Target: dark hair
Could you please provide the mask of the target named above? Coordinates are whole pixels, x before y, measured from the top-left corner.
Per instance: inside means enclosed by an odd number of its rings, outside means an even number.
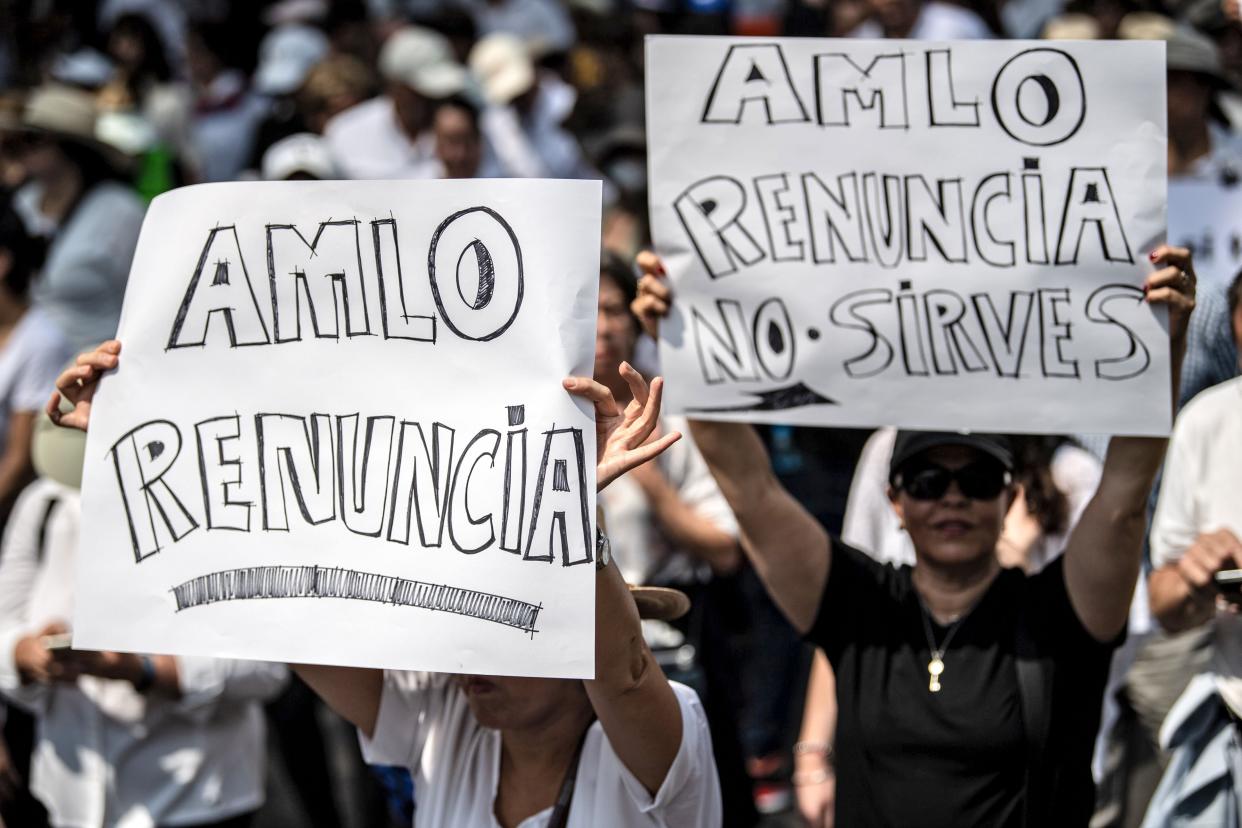
[[[1070,442],[1069,438],[1049,435],[1010,435],[1015,461],[1014,477],[1023,487],[1027,510],[1037,520],[1043,535],[1062,534],[1068,527],[1070,516],[1070,505],[1067,497],[1056,485],[1052,477],[1051,466],[1056,451],[1063,445]]]
[[[606,277],[617,285],[624,295],[628,308],[637,297],[637,282],[632,268],[621,256],[611,250],[605,250],[601,252],[600,272],[602,277]]]
[[[96,148],[70,139],[57,139],[57,145],[60,150],[79,171],[83,183],[82,196],[96,185],[105,181],[127,181],[125,174],[115,166]]]
[[[39,254],[39,243],[29,235],[22,220],[6,201],[0,208],[0,249],[8,252],[11,257],[11,265],[2,282],[4,288],[17,297],[24,300],[37,265]]]
[[[1227,292],[1228,306],[1231,318],[1235,315],[1242,306],[1242,269],[1235,276],[1230,285]]]
[[[150,19],[144,14],[136,12],[119,15],[113,26],[110,35],[120,32],[138,39],[143,45],[143,59],[134,77],[129,79],[132,86],[137,87],[146,82],[169,82],[172,78],[172,72],[163,41]]]
[[[444,108],[450,108],[459,110],[466,113],[476,134],[481,133],[479,121],[480,112],[478,107],[467,98],[461,95],[454,95],[447,98],[437,101],[434,108],[435,113]]]

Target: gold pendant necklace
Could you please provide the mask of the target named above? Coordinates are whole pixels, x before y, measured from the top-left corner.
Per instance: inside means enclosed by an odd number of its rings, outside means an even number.
[[[931,653],[932,657],[927,666],[929,677],[929,691],[934,693],[940,691],[941,687],[939,678],[944,671],[944,663],[942,659],[943,652],[934,649]]]
[[[916,589],[915,593],[919,603],[923,625],[929,651],[931,657],[927,665],[928,677],[928,690],[932,693],[938,693],[942,690],[941,677],[945,670],[944,656],[954,635],[969,614],[969,610],[953,621],[947,632],[943,643],[937,647],[931,624],[930,615]]]

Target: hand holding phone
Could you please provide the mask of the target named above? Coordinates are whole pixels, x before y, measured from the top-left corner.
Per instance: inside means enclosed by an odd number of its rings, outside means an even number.
[[[1228,602],[1236,604],[1242,604],[1242,569],[1230,569],[1217,572],[1214,577],[1214,583],[1217,590]]]

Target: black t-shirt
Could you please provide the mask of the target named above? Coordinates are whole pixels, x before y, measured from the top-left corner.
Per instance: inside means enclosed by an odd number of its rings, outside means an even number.
[[[1086,826],[1094,800],[1090,763],[1112,651],[1118,642],[1099,643],[1084,628],[1070,605],[1060,559],[1030,578],[1018,570],[1003,570],[958,628],[944,655],[940,692],[929,692],[929,647],[910,567],[886,567],[834,539],[829,580],[809,639],[824,650],[835,671],[839,712],[834,750],[837,771],[836,818],[838,826],[943,828],[1022,826],[1028,757],[1015,654],[1018,615],[1026,607],[1027,624],[1052,668],[1050,728],[1044,758],[1055,781],[1049,815],[1056,826]],[[948,629],[931,622],[937,646],[943,646]]]

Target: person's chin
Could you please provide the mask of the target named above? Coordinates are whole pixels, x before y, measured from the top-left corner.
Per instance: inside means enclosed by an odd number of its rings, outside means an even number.
[[[977,566],[990,556],[994,554],[993,550],[979,543],[973,543],[968,539],[947,540],[931,544],[921,557],[928,562],[941,567],[972,567]]]

